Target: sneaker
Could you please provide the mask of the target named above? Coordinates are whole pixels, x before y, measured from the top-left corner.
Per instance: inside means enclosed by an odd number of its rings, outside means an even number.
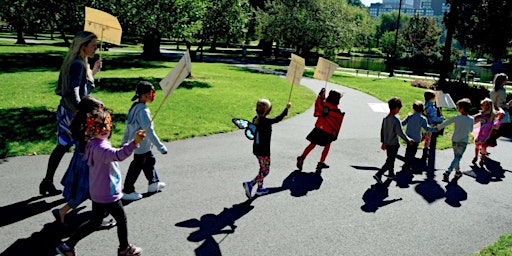
[[[167,185],[163,182],[155,182],[149,185],[148,186],[148,193],[155,193],[160,191]]]
[[[252,198],[252,187],[251,182],[244,182],[243,185],[245,192],[246,196],[250,199]]]
[[[126,194],[126,192],[123,196],[122,199],[124,200],[133,201],[141,199],[143,197],[142,194],[139,193],[134,191],[134,192]]]
[[[101,224],[96,228],[98,230],[109,229],[114,227],[117,226],[117,223],[115,219],[111,218],[112,219],[103,219]]]
[[[373,177],[379,184],[383,184],[383,182],[380,175],[375,174]]]
[[[478,159],[477,157],[474,157],[471,162],[472,162],[472,164],[476,165],[476,163]]]
[[[329,166],[323,162],[318,162],[316,169],[318,170],[320,169],[324,169],[329,168]]]
[[[303,163],[305,159],[303,156],[298,156],[297,159],[296,167],[301,171],[303,167]]]
[[[121,251],[120,247],[118,250],[118,255],[121,256],[136,256],[141,255],[141,254],[143,250],[142,248],[134,246],[135,245],[130,244],[128,247]]]
[[[64,256],[76,256],[74,248],[70,248],[69,246],[64,243],[61,243],[60,245],[56,247],[56,251],[59,255]]]
[[[455,176],[457,178],[459,178],[464,174],[460,171],[456,171]]]
[[[263,195],[268,194],[269,190],[266,188],[258,188],[256,192],[256,195]]]
[[[443,172],[443,181],[445,182],[449,182],[449,173],[445,172],[444,174]]]

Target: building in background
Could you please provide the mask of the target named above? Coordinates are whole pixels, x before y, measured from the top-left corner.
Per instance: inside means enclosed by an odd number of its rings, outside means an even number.
[[[430,17],[443,15],[445,12],[449,11],[449,7],[446,3],[446,0],[402,0],[401,12],[409,15],[413,15],[418,14],[421,16],[425,16]],[[383,13],[398,11],[400,3],[400,0],[383,0],[383,3],[372,3],[368,9],[371,16],[376,17]]]

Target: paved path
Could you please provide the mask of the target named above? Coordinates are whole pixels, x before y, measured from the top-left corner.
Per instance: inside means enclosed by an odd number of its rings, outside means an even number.
[[[494,161],[489,163],[489,168],[504,172],[504,177],[498,180],[469,165],[474,148],[471,144],[462,160],[463,169],[474,176],[465,175],[456,183],[441,183],[441,170],[449,165],[452,155],[451,150],[437,151],[436,172],[431,175],[418,172],[410,183],[401,172],[396,181],[388,181],[387,186],[375,186],[372,176],[385,160],[385,152],[380,150],[379,137],[380,122],[385,113],[375,112],[369,105],[380,101],[363,93],[334,84],[328,84],[328,89],[338,89],[345,93],[340,106],[347,114],[338,140],[333,144],[327,161],[331,167],[319,175],[312,172],[321,150],[316,148],[305,161],[305,173],[294,173],[295,159],[307,144],[305,137],[314,125],[312,110],[274,125],[272,147],[272,169],[265,182],[273,193],[250,201],[246,199],[241,184],[257,175],[257,162],[251,151],[251,142],[244,137],[242,131],[167,143],[170,153],[166,155],[157,154],[157,168],[162,181],[168,182],[168,187],[163,191],[126,205],[130,241],[144,248],[144,255],[386,255],[468,255],[497,240],[501,235],[512,232],[511,203],[512,186],[510,176],[512,144],[509,139],[499,139],[497,148],[491,150]],[[0,164],[1,185],[0,210],[2,218],[0,229],[0,251],[4,255],[55,255],[53,249],[66,233],[57,227],[50,210],[64,203],[60,196],[40,198],[37,194],[37,186],[45,171],[48,155],[9,158]],[[102,256],[114,255],[118,243],[115,228],[92,233],[77,245],[78,255]],[[304,78],[301,83],[316,92],[325,84],[321,81]],[[88,201],[73,219],[85,219],[91,208]],[[61,178],[71,156],[67,153],[55,177]],[[137,191],[146,192],[146,186],[142,174],[137,184]],[[120,164],[125,173],[130,160],[126,160]],[[274,106],[274,115],[280,111],[281,106]],[[397,160],[396,167],[402,166],[402,162]],[[404,155],[403,146],[398,155]]]

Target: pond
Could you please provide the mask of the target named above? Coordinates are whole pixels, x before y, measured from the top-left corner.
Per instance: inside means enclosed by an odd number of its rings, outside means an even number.
[[[352,57],[348,58],[340,58],[336,61],[341,67],[348,68],[369,70],[378,71],[386,71],[386,66],[385,59],[381,58],[361,57]],[[475,73],[475,78],[479,78],[481,82],[488,82],[492,80],[493,74],[490,65],[483,65],[485,66],[477,65],[477,61],[468,61],[467,66],[461,67],[457,67],[454,71],[455,76],[461,72],[464,68],[467,72],[474,71]],[[432,73],[438,73],[438,71]]]

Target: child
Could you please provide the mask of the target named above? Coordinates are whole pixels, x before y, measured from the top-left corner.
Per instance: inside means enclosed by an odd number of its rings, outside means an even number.
[[[464,98],[457,101],[457,110],[460,114],[450,118],[444,122],[437,126],[437,130],[440,130],[452,123],[455,125],[454,132],[452,136],[452,145],[454,153],[454,158],[451,163],[447,170],[443,175],[443,181],[448,183],[450,174],[453,169],[457,170],[456,171],[456,178],[462,176],[459,164],[468,142],[468,134],[472,131],[473,127],[473,117],[468,115],[469,110],[471,106],[471,102],[468,98]]]
[[[406,148],[404,170],[411,171],[412,164],[414,159],[417,152],[418,146],[421,141],[422,133],[422,127],[425,131],[429,131],[426,119],[422,115],[424,108],[424,104],[420,101],[415,101],[413,104],[414,113],[409,115],[402,122],[403,126],[407,125],[406,131],[406,135],[414,141],[413,143],[409,143]]]
[[[496,146],[496,135],[498,130],[500,126],[503,121],[504,113],[500,107],[497,112],[494,108],[492,100],[488,98],[481,101],[481,111],[473,117],[475,124],[480,122],[479,128],[474,130],[476,133],[474,137],[475,147],[475,155],[472,161],[475,165],[478,159],[479,152],[481,156],[479,163],[479,167],[483,167],[484,163],[487,153],[487,147],[492,147]]]
[[[113,148],[109,140],[112,128],[110,112],[102,110],[96,110],[88,114],[87,121],[87,134],[94,137],[86,146],[84,158],[89,166],[89,178],[90,188],[89,190],[92,202],[92,215],[90,220],[84,223],[71,235],[67,241],[60,244],[56,249],[60,255],[75,255],[74,247],[78,241],[95,231],[97,226],[102,222],[105,212],[109,213],[117,220],[117,232],[120,245],[118,249],[118,255],[141,255],[142,249],[128,243],[127,222],[121,199],[122,195],[121,188],[121,183],[122,179],[118,161],[121,161],[129,157],[138,146],[145,136],[145,131],[141,130],[137,131],[134,140],[129,143],[125,144],[119,149]]]
[[[155,96],[155,90],[152,84],[147,81],[140,81],[136,86],[136,92],[131,101],[139,100],[133,103],[127,115],[126,123],[126,127],[122,141],[123,144],[133,139],[135,131],[143,129],[147,131],[147,135],[148,139],[142,141],[139,148],[134,151],[134,158],[130,165],[126,175],[123,191],[124,195],[123,200],[137,200],[142,198],[141,194],[135,191],[134,185],[142,169],[148,182],[148,192],[153,193],[158,192],[166,186],[165,182],[160,182],[155,168],[154,167],[156,160],[151,149],[155,145],[162,154],[167,154],[167,149],[165,145],[161,143],[153,128],[150,110],[145,103],[153,103]]]
[[[92,111],[104,108],[104,104],[99,100],[90,96],[85,96],[78,105],[78,111],[72,120],[70,126],[70,130],[74,140],[77,142],[70,164],[63,177],[61,183],[64,186],[63,195],[67,202],[64,206],[59,209],[52,210],[52,213],[59,223],[64,224],[65,216],[68,211],[75,208],[84,201],[89,198],[89,168],[86,161],[83,158],[87,141],[93,138],[86,137],[85,129],[87,114]]]
[[[425,106],[425,114],[427,118],[427,122],[429,126],[434,127],[438,124],[443,122],[444,118],[441,114],[440,109],[436,105],[435,96],[435,92],[432,90],[427,90],[424,92]],[[437,142],[437,136],[440,135],[436,132],[432,133],[433,132],[427,132],[425,138],[422,160],[426,160],[428,156],[429,149],[435,150]]]
[[[317,145],[323,146],[324,148],[322,152],[320,160],[317,165],[316,169],[320,170],[324,168],[329,168],[325,161],[329,151],[331,143],[337,139],[345,113],[340,111],[338,107],[339,102],[342,96],[338,91],[332,90],[329,92],[329,96],[325,100],[325,88],[322,88],[316,100],[315,105],[314,117],[318,117],[313,130],[308,135],[306,139],[311,142],[304,150],[301,156],[298,156],[296,165],[298,170],[302,170],[304,160],[307,156],[315,147]]]
[[[264,179],[268,174],[270,170],[270,146],[272,130],[272,125],[281,121],[288,114],[288,110],[291,106],[290,102],[287,103],[286,107],[281,114],[273,118],[267,118],[267,116],[270,112],[272,108],[271,103],[268,99],[261,99],[257,101],[256,108],[256,115],[253,119],[252,123],[256,126],[256,132],[253,144],[253,153],[256,157],[259,163],[259,173],[253,180],[243,183],[246,195],[250,200],[252,197],[252,187],[257,184],[258,187],[255,195],[263,195],[268,193],[268,189],[263,187],[263,183]]]
[[[384,172],[388,171],[388,177],[392,179],[394,176],[394,163],[400,146],[399,142],[398,137],[400,137],[409,143],[415,142],[404,134],[400,124],[400,120],[396,116],[399,112],[402,107],[402,101],[397,97],[392,97],[388,102],[388,106],[390,111],[387,116],[383,119],[381,129],[380,135],[382,144],[381,147],[382,150],[386,150],[387,154],[386,162],[382,167],[373,177],[379,184],[383,184],[382,177]]]

